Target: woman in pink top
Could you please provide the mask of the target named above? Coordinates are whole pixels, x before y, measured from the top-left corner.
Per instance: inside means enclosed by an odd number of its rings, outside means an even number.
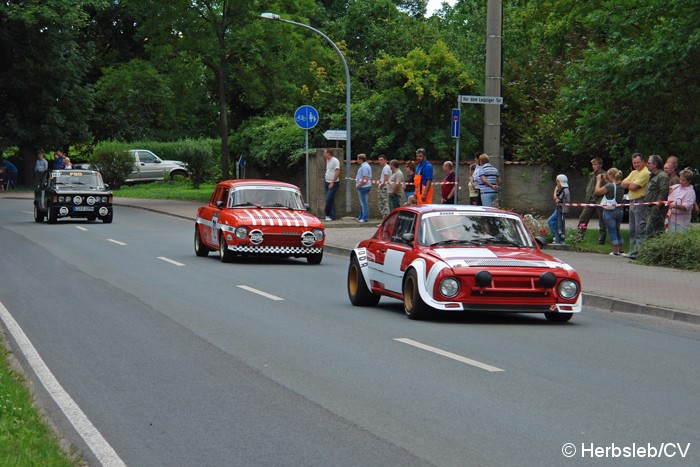
[[[680,180],[680,184],[672,185],[668,196],[669,206],[669,232],[682,232],[688,229],[690,224],[692,209],[696,199],[695,193],[692,184],[692,172],[688,169],[684,169],[679,173]]]

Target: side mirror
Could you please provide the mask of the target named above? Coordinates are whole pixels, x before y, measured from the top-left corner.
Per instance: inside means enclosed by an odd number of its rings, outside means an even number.
[[[304,203],[304,206],[306,211],[310,211],[310,205],[308,203]]]
[[[545,237],[540,236],[536,236],[535,239],[540,248],[544,248],[547,244],[547,241]]]
[[[104,185],[105,189],[110,189],[110,185],[105,183]]]
[[[218,200],[217,202],[216,200],[215,206],[216,204],[217,208],[221,209],[224,205],[224,201]]]
[[[414,239],[414,234],[412,233],[407,232],[407,233],[402,234],[401,238],[406,242],[410,244],[411,243],[413,243]]]

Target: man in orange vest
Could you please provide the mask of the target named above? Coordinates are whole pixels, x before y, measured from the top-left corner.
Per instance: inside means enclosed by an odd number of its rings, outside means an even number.
[[[414,182],[416,188],[415,197],[417,204],[433,204],[433,188],[432,184],[433,176],[433,165],[427,160],[425,149],[420,148],[416,150],[416,160],[417,166],[415,171]]]

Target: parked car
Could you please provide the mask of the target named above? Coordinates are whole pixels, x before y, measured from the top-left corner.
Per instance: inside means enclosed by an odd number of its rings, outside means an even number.
[[[149,150],[141,149],[133,149],[128,151],[134,160],[134,170],[125,178],[125,183],[132,183],[150,181],[160,181],[164,180],[166,176],[172,179],[185,178],[189,175],[186,162],[171,160],[162,160],[155,154]],[[91,169],[90,163],[83,163],[81,164],[76,164],[74,168],[85,169]]]
[[[194,237],[194,248],[197,256],[207,256],[210,251],[218,251],[221,262],[229,262],[236,256],[252,256],[305,257],[310,264],[318,264],[322,261],[325,236],[324,227],[320,220],[308,212],[308,208],[303,202],[299,188],[287,183],[265,180],[228,180],[217,184],[208,205],[199,208],[196,219]]]
[[[347,289],[350,302],[356,306],[375,306],[382,296],[403,301],[405,314],[411,319],[424,319],[435,310],[450,312],[543,313],[549,321],[565,322],[582,309],[581,280],[571,266],[541,251],[544,240],[533,237],[517,214],[490,207],[425,205],[403,207],[395,210],[382,222],[374,236],[359,243],[351,254],[347,278]]]
[[[111,223],[113,219],[113,208],[112,203],[113,195],[108,186],[104,184],[100,173],[92,170],[84,170],[70,169],[68,170],[51,170],[44,173],[35,191],[34,202],[34,218],[37,223],[43,222],[45,218],[52,224],[63,218],[84,218],[90,221],[99,219],[106,223]]]

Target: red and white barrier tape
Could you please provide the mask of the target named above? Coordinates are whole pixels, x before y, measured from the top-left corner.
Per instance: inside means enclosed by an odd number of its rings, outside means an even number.
[[[655,202],[651,202],[631,203],[624,203],[618,204],[614,203],[607,206],[622,207],[628,206],[632,205],[634,206],[649,205],[658,205],[662,206],[666,205],[670,205],[674,202],[670,201],[659,201]],[[579,207],[600,207],[600,204],[594,203],[561,203],[566,206]]]
[[[401,184],[402,185],[414,185],[414,183],[404,182],[383,182],[379,180],[368,180],[368,182],[372,184],[387,185]],[[440,185],[453,185],[457,182],[433,182],[432,184],[433,186]],[[357,179],[346,177],[345,180],[351,180],[357,182],[361,179]]]

